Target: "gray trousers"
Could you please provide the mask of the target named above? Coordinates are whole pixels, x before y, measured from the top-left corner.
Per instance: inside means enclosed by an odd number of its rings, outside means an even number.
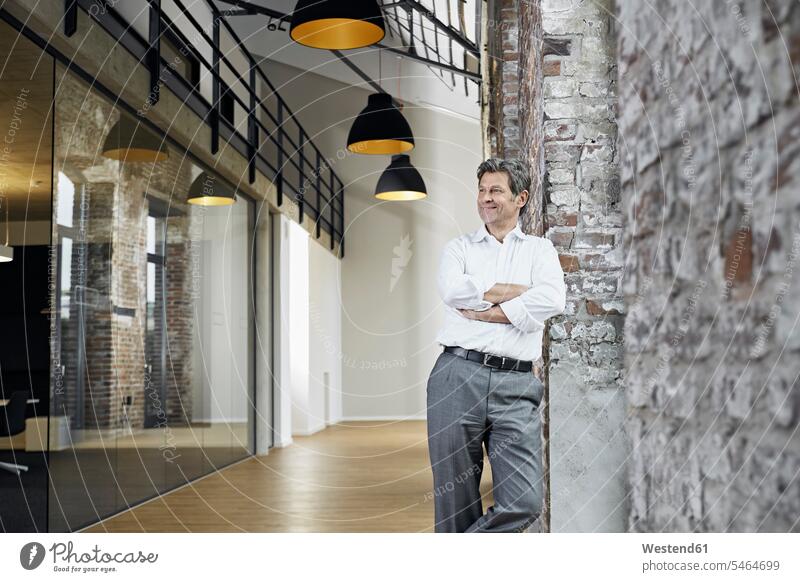
[[[427,385],[427,419],[428,443],[434,483],[433,494],[436,532],[523,532],[540,516],[543,502],[541,422],[539,408],[545,387],[531,372],[507,371],[491,368],[444,351],[439,356],[430,374]],[[484,513],[479,488],[483,468],[484,446],[492,471],[494,505]]]

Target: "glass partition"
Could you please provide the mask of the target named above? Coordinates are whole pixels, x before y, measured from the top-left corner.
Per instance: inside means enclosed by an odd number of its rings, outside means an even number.
[[[79,78],[56,65],[53,236],[57,244],[56,268],[60,276],[51,300],[56,304],[58,338],[53,349],[62,379],[53,379],[50,419],[50,531],[73,531],[253,453],[253,331],[249,239],[253,231],[253,203],[240,195],[231,206],[205,207],[186,203],[190,185],[204,170],[176,148],[159,144],[168,157],[160,161],[120,161],[103,156],[104,138],[125,113]]]

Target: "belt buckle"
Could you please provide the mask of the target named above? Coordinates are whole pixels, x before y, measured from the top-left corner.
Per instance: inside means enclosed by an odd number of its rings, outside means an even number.
[[[483,365],[494,368],[500,368],[505,364],[506,356],[498,356],[489,353],[485,353],[483,360]],[[493,365],[488,363],[489,358],[500,358],[501,360],[500,365]]]

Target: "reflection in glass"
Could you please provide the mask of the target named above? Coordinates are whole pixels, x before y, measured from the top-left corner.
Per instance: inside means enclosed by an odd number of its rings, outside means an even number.
[[[60,280],[55,293],[60,341],[56,342],[64,383],[54,394],[51,416],[51,452],[50,531],[73,531],[253,453],[253,361],[248,238],[252,232],[252,203],[240,195],[232,206],[202,208],[187,203],[188,188],[203,170],[176,150],[160,162],[125,163],[102,156],[98,141],[119,118],[121,112],[83,82],[58,66],[57,77],[54,180],[54,240],[58,241],[57,263]]]

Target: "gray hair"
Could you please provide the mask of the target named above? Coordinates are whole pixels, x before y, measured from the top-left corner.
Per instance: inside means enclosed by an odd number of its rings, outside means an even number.
[[[491,173],[502,172],[506,173],[511,190],[513,200],[523,191],[530,190],[531,178],[527,165],[524,161],[518,158],[505,159],[497,158],[489,158],[480,164],[477,171],[477,177],[479,181],[485,173]],[[521,215],[530,201],[530,191],[529,195],[524,206],[520,210]]]

